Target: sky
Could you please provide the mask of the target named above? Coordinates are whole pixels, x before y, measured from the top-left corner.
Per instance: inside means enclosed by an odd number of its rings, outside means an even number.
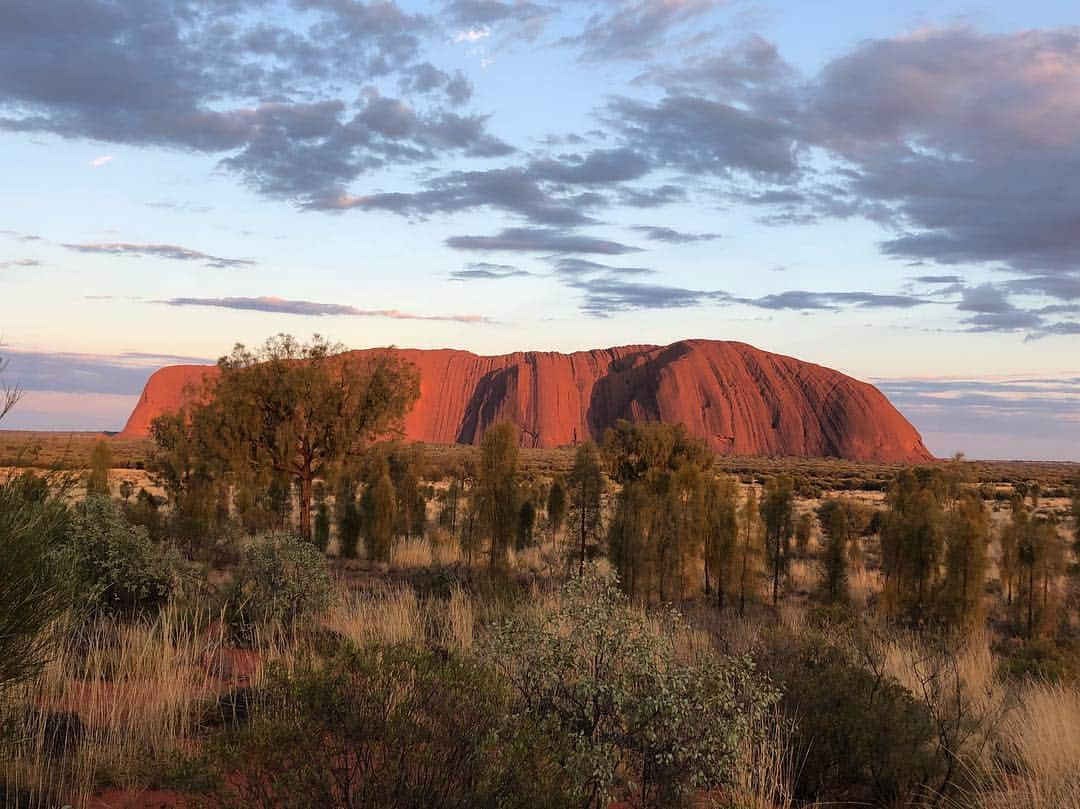
[[[454,347],[482,353],[580,349],[696,338],[733,339],[829,366],[878,385],[922,433],[932,452],[973,457],[1080,460],[1080,14],[1072,1],[958,3],[746,0],[451,0],[433,3],[314,0],[4,0],[0,7],[0,355],[8,364],[1,381],[25,391],[4,429],[120,429],[149,373],[166,363],[212,362],[238,342],[257,344],[273,333],[321,334],[349,346]]]

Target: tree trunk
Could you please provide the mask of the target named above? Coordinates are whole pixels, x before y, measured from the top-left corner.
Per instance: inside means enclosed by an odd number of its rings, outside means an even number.
[[[302,477],[300,481],[299,508],[300,506],[299,525],[300,533],[303,539],[311,541],[312,537],[311,515],[312,497],[312,481],[311,477]]]
[[[587,508],[586,493],[586,485],[584,481],[582,482],[581,499],[580,541],[579,577],[583,575],[585,559],[586,544],[585,540],[586,528],[586,512]]]

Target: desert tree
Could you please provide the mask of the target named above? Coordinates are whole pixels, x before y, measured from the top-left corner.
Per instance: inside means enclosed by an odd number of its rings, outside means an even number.
[[[976,490],[970,490],[963,493],[948,516],[945,555],[945,577],[943,582],[942,603],[943,619],[955,625],[969,625],[982,617],[982,596],[985,582],[987,563],[987,547],[990,529],[989,517],[982,499]]]
[[[793,482],[790,476],[781,474],[766,479],[760,506],[766,546],[766,553],[770,566],[772,582],[772,600],[775,606],[778,602],[782,581],[790,562],[791,551],[790,542],[794,532],[793,506],[794,502]]]
[[[517,528],[519,502],[517,481],[518,449],[518,431],[516,426],[509,422],[502,422],[492,426],[485,432],[481,445],[481,459],[476,491],[476,503],[479,521],[490,542],[489,553],[489,563],[493,568],[503,564]]]
[[[425,531],[427,502],[421,487],[421,471],[423,467],[422,449],[419,444],[413,444],[407,447],[394,446],[390,448],[387,457],[391,479],[394,485],[396,501],[396,533],[407,537],[422,537]]]
[[[547,519],[552,545],[555,546],[558,534],[562,529],[567,513],[568,498],[564,478],[560,475],[556,475],[552,482],[548,492],[546,508],[547,512]]]
[[[515,549],[520,551],[532,546],[534,542],[534,534],[536,523],[536,509],[532,497],[524,497],[519,508],[517,531],[515,541]]]
[[[240,344],[218,362],[218,374],[208,380],[190,408],[192,421],[208,421],[214,429],[215,441],[202,448],[215,453],[236,477],[282,475],[294,480],[299,491],[299,531],[304,538],[311,539],[311,511],[314,481],[326,478],[347,459],[358,456],[372,440],[401,431],[403,418],[420,394],[417,369],[389,349],[361,355],[343,353],[343,348],[317,335],[307,344],[287,335],[276,335],[254,351]]]
[[[338,476],[335,489],[333,513],[336,529],[340,554],[347,558],[355,558],[358,553],[359,540],[362,528],[359,505],[357,501],[358,491],[358,483],[353,472],[345,472]]]
[[[722,610],[735,592],[737,583],[736,566],[737,548],[739,535],[738,512],[739,489],[737,479],[729,475],[709,476],[704,485],[704,587],[706,596],[710,595],[711,588],[715,587],[717,607]]]
[[[34,674],[48,657],[52,638],[48,630],[67,605],[66,593],[50,564],[51,554],[62,541],[67,521],[67,509],[64,502],[65,492],[52,492],[48,479],[26,472],[20,475],[7,476],[0,484],[0,627],[0,709],[6,706],[5,693],[7,688]],[[15,389],[0,386],[0,420],[18,403],[19,395]],[[5,364],[0,359],[0,372]]]
[[[1057,605],[1054,589],[1065,568],[1065,548],[1059,534],[1057,522],[1053,517],[1039,515],[1030,519],[1026,530],[1019,540],[1017,554],[1020,569],[1018,605],[1020,609],[1020,619],[1029,638],[1053,628]]]
[[[89,463],[89,470],[86,482],[87,495],[97,495],[110,496],[110,474],[113,460],[111,448],[107,442],[103,439],[96,442],[90,454]]]
[[[804,511],[799,514],[795,524],[795,537],[796,547],[799,555],[805,557],[808,552],[810,539],[812,538],[814,519],[813,514],[809,511]]]
[[[576,451],[573,465],[567,480],[570,498],[569,509],[572,523],[578,536],[578,575],[583,574],[588,540],[599,531],[601,519],[601,505],[605,484],[599,451],[593,441],[586,441],[579,445]]]
[[[386,563],[390,561],[391,550],[395,527],[397,523],[397,494],[390,474],[388,462],[382,452],[376,451],[372,453],[367,472],[364,489],[360,502],[360,519],[366,544],[368,557],[372,561]]]
[[[761,570],[761,558],[759,537],[761,532],[759,507],[756,491],[753,487],[749,487],[742,507],[739,514],[739,534],[736,563],[738,572],[737,588],[740,617],[744,616],[747,600],[756,594],[758,578]]]
[[[327,488],[325,482],[321,481],[315,484],[313,492],[315,506],[313,540],[315,544],[321,551],[325,552],[329,544],[331,524],[330,509],[327,500]]]
[[[881,521],[882,568],[885,578],[883,597],[887,611],[892,615],[904,618],[914,624],[920,624],[931,614],[938,569],[942,559],[945,537],[945,510],[943,504],[952,498],[954,491],[949,480],[936,470],[903,469],[899,472],[886,497],[887,508]]]
[[[818,518],[825,541],[820,563],[822,573],[820,590],[822,599],[828,604],[847,604],[849,600],[849,558],[848,545],[853,541],[855,534],[855,522],[852,504],[841,498],[831,498],[824,501],[818,508]]]

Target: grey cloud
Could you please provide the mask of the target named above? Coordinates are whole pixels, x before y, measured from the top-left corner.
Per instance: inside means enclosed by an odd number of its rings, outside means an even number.
[[[456,114],[440,107],[440,98],[455,106],[468,99],[468,84],[460,74],[448,75],[420,59],[423,39],[438,30],[431,18],[405,12],[392,0],[290,0],[305,22],[289,30],[277,24],[279,9],[261,0],[204,3],[193,0],[145,0],[133,4],[101,0],[10,0],[0,5],[0,130],[40,132],[120,143],[168,146],[223,156],[221,166],[239,173],[251,186],[268,195],[305,198],[325,195],[377,167],[426,159],[451,152],[479,156],[507,155],[509,147],[485,131],[485,117]],[[369,94],[357,105],[342,84],[361,85],[396,73],[403,91],[425,102],[420,109],[408,99],[387,99]]]
[[[21,258],[12,260],[0,261],[0,269],[23,268],[39,267],[44,265],[40,260],[29,258]]]
[[[814,292],[802,290],[791,290],[755,298],[739,298],[739,302],[746,303],[759,308],[778,310],[838,310],[848,305],[863,308],[910,308],[930,303],[926,299],[914,296],[865,292]]]
[[[581,47],[582,58],[590,60],[647,59],[653,57],[656,49],[668,41],[672,32],[688,22],[696,20],[724,5],[724,0],[615,0],[596,4],[597,10],[587,19],[583,30],[578,34],[562,38],[561,43]]]
[[[606,317],[618,312],[646,309],[663,309],[695,307],[712,302],[727,302],[732,299],[724,292],[698,290],[659,284],[651,284],[626,281],[614,277],[605,276],[596,278],[579,278],[565,282],[570,287],[584,293],[581,305],[583,311],[594,317]]]
[[[946,264],[977,263],[1001,264],[1026,273],[1045,275],[1074,271],[1080,254],[1080,230],[1074,226],[1080,211],[1080,186],[1062,180],[1062,171],[1080,160],[1080,29],[1061,29],[994,35],[959,28],[925,31],[892,40],[870,40],[826,67],[811,90],[807,135],[852,165],[844,184],[852,197],[891,207],[893,223],[904,231],[881,246],[887,255]]]
[[[191,306],[224,308],[228,309],[308,316],[340,316],[375,317],[393,319],[453,322],[473,324],[491,322],[481,315],[466,314],[458,315],[423,315],[392,309],[360,309],[349,305],[321,303],[301,300],[292,300],[273,297],[234,297],[212,298],[179,297],[156,302],[170,306],[183,307]]]
[[[452,280],[466,281],[475,280],[502,280],[511,278],[532,276],[534,274],[511,265],[482,262],[471,262],[464,269],[452,271],[450,275]]]
[[[226,268],[255,266],[256,262],[249,259],[236,259],[219,257],[181,246],[164,244],[119,243],[69,243],[60,245],[75,252],[124,256],[161,258],[182,261],[202,261],[207,267],[218,268]]]
[[[638,252],[638,248],[614,241],[565,232],[559,230],[538,228],[508,228],[493,236],[457,236],[446,239],[447,246],[464,250],[563,253],[575,253],[617,255]]]
[[[608,113],[612,123],[632,147],[647,156],[655,167],[667,167],[693,173],[725,176],[738,172],[766,177],[793,179],[798,169],[796,157],[798,132],[788,121],[728,102],[692,95],[668,95],[654,104],[620,97],[611,103]]]
[[[873,381],[905,415],[913,421],[934,451],[942,456],[963,448],[973,457],[1074,459],[1080,456],[1080,419],[1076,418],[1080,396],[1080,377],[1004,379],[879,379]]]
[[[430,179],[423,191],[378,193],[355,197],[346,195],[317,202],[313,206],[325,208],[383,210],[414,217],[440,213],[450,213],[483,207],[496,208],[520,215],[535,224],[569,226],[585,224],[594,221],[581,210],[604,203],[602,198],[590,193],[565,195],[551,192],[525,169],[503,168],[484,171],[456,172]]]
[[[186,357],[138,352],[129,352],[113,355],[19,351],[5,348],[3,354],[5,360],[10,361],[4,375],[6,381],[22,390],[31,391],[54,391],[68,393],[135,394],[141,391],[151,373],[162,365],[180,362],[201,364],[213,362],[204,358]]]
[[[913,281],[920,283],[934,285],[949,285],[960,284],[964,282],[963,277],[956,275],[924,275],[912,278]]]
[[[572,257],[568,258],[559,258],[554,261],[555,270],[556,274],[564,277],[575,278],[588,275],[605,274],[609,276],[635,276],[653,274],[654,270],[642,267],[618,267],[584,259]]]
[[[642,233],[649,239],[674,244],[683,244],[715,240],[722,237],[717,233],[692,233],[682,232],[669,227],[651,226],[643,225],[641,226],[633,226],[632,230]]]
[[[509,28],[509,33],[532,39],[538,35],[556,11],[554,7],[523,0],[510,0],[506,2],[499,0],[453,0],[444,8],[451,22],[464,28],[482,27]]]
[[[991,284],[984,284],[967,288],[963,291],[961,301],[956,307],[959,311],[973,313],[963,321],[968,331],[977,332],[1007,332],[1027,330],[1041,330],[1044,326],[1043,319],[1037,313],[1021,309],[1015,306],[1001,289]]]

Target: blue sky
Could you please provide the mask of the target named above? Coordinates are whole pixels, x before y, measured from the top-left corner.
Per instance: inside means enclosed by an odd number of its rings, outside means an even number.
[[[0,332],[9,380],[28,392],[4,428],[117,429],[153,367],[182,358],[213,360],[237,341],[257,343],[273,332],[322,333],[351,346],[459,347],[487,354],[526,349],[566,350],[697,337],[737,340],[831,366],[881,385],[940,455],[963,449],[972,457],[1080,458],[1080,17],[1071,3],[828,3],[703,0],[451,0],[446,3],[365,3],[355,0],[9,0],[0,6],[0,143],[6,192],[0,198]]]

